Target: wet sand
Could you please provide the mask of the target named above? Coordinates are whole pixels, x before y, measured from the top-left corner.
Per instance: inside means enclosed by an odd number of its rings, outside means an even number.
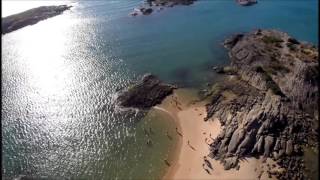
[[[177,147],[172,159],[169,160],[171,164],[163,179],[247,179],[260,179],[257,177],[261,174],[261,179],[269,179],[267,173],[263,173],[262,170],[266,172],[267,168],[266,164],[261,162],[263,162],[262,158],[258,159],[254,158],[247,158],[240,161],[240,170],[232,169],[226,171],[219,162],[208,157],[206,158],[212,166],[212,169],[208,168],[203,158],[209,154],[209,147],[208,143],[212,143],[214,138],[219,134],[221,127],[220,122],[216,119],[211,119],[205,123],[204,118],[206,115],[206,111],[204,102],[190,103],[192,98],[188,99],[183,96],[183,92],[179,91],[175,91],[173,95],[166,98],[161,105],[154,107],[157,109],[169,113],[175,120],[177,131],[178,131],[176,135],[179,138]],[[269,158],[267,162],[273,163]]]

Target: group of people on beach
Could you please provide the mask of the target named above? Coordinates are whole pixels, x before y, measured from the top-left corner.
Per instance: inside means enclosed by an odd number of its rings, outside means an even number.
[[[181,105],[181,103],[179,102],[177,97],[175,96],[173,96],[172,99],[176,107],[181,111],[182,110]],[[172,100],[170,103],[172,104]]]
[[[153,134],[154,134],[154,133],[151,127],[150,127],[148,131],[146,128],[143,128],[144,133],[148,138],[146,143],[150,148],[152,145],[152,140],[150,139],[150,135]],[[166,136],[171,140],[173,139],[171,135],[170,135],[168,131],[166,131]],[[183,135],[179,132],[177,126],[176,129],[176,133],[180,136],[182,137]]]
[[[164,159],[164,161],[167,166],[171,166],[171,165],[167,159]],[[166,132],[166,136],[171,140],[172,140],[172,138],[169,134],[167,130]],[[182,137],[182,134],[179,132],[177,126],[176,129],[176,133],[180,136]]]

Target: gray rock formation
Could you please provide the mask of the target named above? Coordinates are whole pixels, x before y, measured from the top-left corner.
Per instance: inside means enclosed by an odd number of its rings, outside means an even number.
[[[243,6],[249,6],[257,3],[257,0],[237,0],[237,3]]]
[[[210,156],[223,162],[226,169],[237,167],[237,161],[234,160],[230,162],[230,157],[240,158],[254,156],[261,156],[270,157],[279,162],[279,164],[288,170],[282,174],[277,176],[284,178],[288,177],[297,171],[302,172],[301,168],[296,165],[289,166],[289,163],[301,163],[302,147],[308,144],[317,144],[317,128],[314,123],[317,121],[318,107],[317,100],[319,96],[317,82],[319,76],[318,65],[318,52],[317,48],[311,45],[297,41],[285,33],[273,30],[259,30],[251,33],[234,35],[232,38],[226,40],[224,45],[229,50],[229,54],[231,61],[231,67],[235,73],[227,77],[225,81],[212,87],[209,94],[211,99],[211,103],[207,104],[207,120],[212,117],[218,118],[223,127],[222,131],[210,146],[211,152]],[[297,173],[297,179],[302,178],[303,173]]]
[[[60,5],[58,6],[43,6],[31,9],[17,14],[2,18],[2,34],[4,34],[17,30],[26,26],[35,24],[42,20],[44,20],[51,17],[56,16],[71,8],[71,6],[64,5]]]
[[[171,94],[176,87],[172,85],[163,83],[155,76],[150,74],[145,74],[141,81],[142,82],[139,82],[135,85],[120,93],[120,94],[117,99],[117,100],[121,106],[125,107],[142,108],[149,108],[158,104],[162,102],[163,99],[167,96]]]
[[[145,4],[139,7],[140,8],[135,8],[133,12],[131,14],[132,16],[143,15],[147,15],[151,14],[154,10],[153,11],[153,7],[158,7],[158,10],[163,10],[164,7],[173,7],[177,5],[189,5],[193,4],[193,3],[198,0],[145,0]]]

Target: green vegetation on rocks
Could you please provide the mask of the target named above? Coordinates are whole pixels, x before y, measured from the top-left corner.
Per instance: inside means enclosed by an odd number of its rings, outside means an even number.
[[[281,43],[283,42],[283,40],[279,38],[272,36],[263,36],[262,39],[262,41],[266,43],[266,44]]]

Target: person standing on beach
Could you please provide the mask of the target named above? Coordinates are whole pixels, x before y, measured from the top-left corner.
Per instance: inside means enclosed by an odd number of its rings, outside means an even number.
[[[182,134],[179,132],[177,126],[176,129],[177,134],[181,136],[182,138]]]

